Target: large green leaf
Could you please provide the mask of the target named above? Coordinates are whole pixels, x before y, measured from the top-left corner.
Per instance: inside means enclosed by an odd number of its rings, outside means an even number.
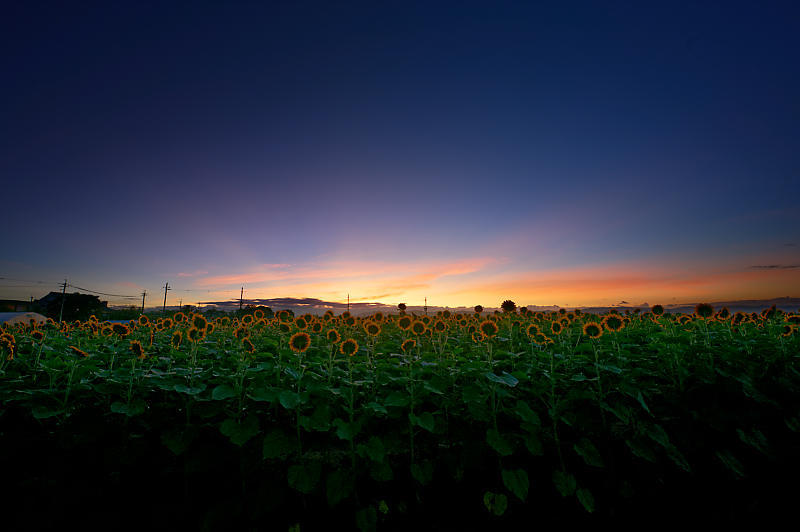
[[[259,429],[259,425],[257,417],[253,415],[249,415],[241,422],[233,418],[226,419],[220,426],[220,431],[229,438],[231,442],[238,446],[242,446],[250,439],[258,433]]]
[[[502,456],[507,456],[513,454],[513,449],[510,443],[495,429],[488,429],[486,433],[486,441],[496,452]]]
[[[309,494],[313,492],[320,479],[321,471],[321,466],[317,463],[310,463],[308,464],[298,464],[290,466],[288,470],[288,484],[294,489],[302,493]]]
[[[502,470],[502,478],[505,485],[516,497],[523,501],[527,498],[530,484],[527,472],[521,469],[517,469],[513,470]]]

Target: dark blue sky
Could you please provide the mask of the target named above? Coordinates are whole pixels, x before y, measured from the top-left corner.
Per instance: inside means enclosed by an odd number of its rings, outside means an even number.
[[[54,280],[66,277],[116,293],[157,287],[169,278],[191,289],[234,290],[244,281],[253,295],[340,298],[348,289],[392,302],[434,294],[445,304],[470,303],[469,299],[515,296],[523,303],[576,304],[623,298],[785,295],[800,284],[798,268],[752,269],[759,264],[790,266],[800,263],[800,61],[800,11],[796,3],[459,2],[207,4],[120,3],[116,5],[22,2],[4,7],[0,25],[2,84],[0,90],[0,175],[7,216],[0,276]],[[580,302],[567,288],[593,277],[610,286]],[[0,283],[0,296],[17,292]]]

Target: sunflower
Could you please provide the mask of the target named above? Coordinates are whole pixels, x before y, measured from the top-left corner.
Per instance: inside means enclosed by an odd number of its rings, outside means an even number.
[[[538,345],[545,345],[552,341],[552,340],[543,333],[539,332],[533,336],[533,341]]]
[[[255,318],[260,320],[260,319],[264,318],[264,313],[262,310],[258,309],[254,311],[254,316]]]
[[[306,319],[307,318],[300,316],[302,317],[298,317],[295,321],[295,326],[300,330],[304,330],[308,327],[308,323]]]
[[[515,311],[516,309],[516,305],[514,301],[510,300],[506,300],[502,302],[501,307],[504,313],[511,313]]]
[[[352,326],[351,327],[355,325],[357,320],[356,319],[354,316],[347,316],[344,321],[345,325],[350,326]]]
[[[415,348],[416,346],[416,340],[411,338],[409,338],[402,342],[401,347],[401,348],[403,352],[407,352]]]
[[[144,326],[149,325],[150,322],[147,316],[143,315],[141,315],[138,319],[138,321],[139,325]]]
[[[128,326],[124,324],[120,323],[114,323],[111,327],[113,333],[121,337],[124,337],[130,334],[130,330]]]
[[[317,321],[312,324],[311,328],[312,332],[317,333],[321,333],[323,329],[323,324]]]
[[[793,334],[795,330],[795,325],[786,324],[782,326],[781,332],[781,336],[785,338],[789,337]]]
[[[564,328],[563,324],[559,321],[552,321],[550,329],[552,334],[557,335],[561,334],[562,331],[563,333]]]
[[[489,319],[482,321],[479,327],[481,332],[487,337],[491,338],[495,336],[498,332],[498,328],[497,324],[493,321]]]
[[[372,315],[372,320],[376,322],[377,323],[382,323],[384,320],[384,314],[379,311]]]
[[[238,326],[234,331],[234,336],[239,340],[243,340],[243,339],[248,337],[250,334],[249,330],[246,327],[242,326]]]
[[[289,347],[294,351],[299,353],[304,352],[309,348],[311,342],[311,338],[307,333],[303,332],[298,332],[291,337],[289,341]]]
[[[341,316],[342,319],[346,319],[350,317],[351,317],[351,313],[348,311],[346,311],[342,313]]]
[[[130,349],[134,356],[141,360],[146,358],[142,344],[138,340],[134,340],[130,342]]]
[[[253,316],[251,315],[246,315],[242,317],[241,322],[246,325],[251,324],[253,321]]]
[[[402,330],[408,330],[411,326],[413,321],[411,317],[407,315],[403,315],[405,316],[400,317],[397,322],[398,327]]]
[[[250,353],[254,353],[256,349],[254,345],[250,340],[249,338],[245,338],[242,342],[242,343],[246,350]]]
[[[336,329],[329,329],[326,334],[327,339],[329,342],[334,344],[338,343],[341,339],[341,337],[339,333]]]
[[[482,313],[484,309],[481,305],[476,305],[473,310],[474,310],[475,313],[478,314]]]
[[[208,324],[207,320],[203,316],[199,314],[195,314],[192,318],[192,323],[195,328],[200,329],[205,329]]]
[[[89,355],[88,353],[75,346],[71,345],[67,346],[72,352],[74,354],[85,357],[88,357]]]
[[[433,326],[433,330],[438,333],[442,333],[447,331],[448,327],[447,323],[440,319],[434,322]]]
[[[173,346],[173,347],[177,349],[181,344],[183,337],[182,332],[178,330],[177,330],[175,331],[174,331],[171,337],[171,342]]]
[[[359,345],[355,339],[350,338],[341,343],[339,350],[341,354],[349,356],[353,356],[359,349]]]
[[[173,317],[175,323],[181,323],[185,321],[186,317],[182,312],[177,312]]]
[[[610,314],[603,319],[601,323],[606,329],[610,331],[617,332],[624,328],[625,324],[622,318],[615,314]]]
[[[420,320],[415,320],[411,325],[411,330],[413,334],[417,335],[421,335],[425,333],[427,329],[425,322]]]
[[[32,338],[37,341],[41,341],[44,337],[44,333],[38,330],[34,330],[31,334]]]
[[[280,332],[287,333],[291,332],[292,330],[290,323],[286,322],[281,322],[279,326],[279,328]]]
[[[172,328],[173,326],[173,320],[169,318],[165,318],[163,321],[163,327],[166,329]]]
[[[334,314],[333,313],[331,310],[327,310],[323,315],[323,320],[327,322],[334,318]]]
[[[369,321],[364,324],[364,329],[367,334],[374,337],[381,333],[381,327],[376,322]]]
[[[114,332],[111,326],[107,325],[108,326],[103,326],[100,332],[102,336],[108,337],[113,336]]]
[[[591,321],[586,323],[583,327],[583,333],[591,338],[596,339],[602,336],[603,332],[602,326],[594,321]]]
[[[695,314],[699,317],[704,319],[709,318],[714,313],[713,306],[707,303],[698,303],[695,308]]]
[[[485,341],[486,337],[483,333],[477,330],[476,330],[471,333],[471,337],[474,343],[481,343]]]
[[[784,318],[786,322],[796,324],[800,324],[800,314],[790,314],[786,316]]]
[[[720,320],[726,320],[731,316],[730,312],[727,307],[723,307],[718,313],[717,311],[716,317]]]
[[[187,339],[192,342],[198,342],[204,337],[205,333],[205,329],[198,329],[192,325],[187,331]]]
[[[532,338],[537,334],[541,332],[539,326],[536,324],[530,324],[526,329],[526,334],[530,337]]]

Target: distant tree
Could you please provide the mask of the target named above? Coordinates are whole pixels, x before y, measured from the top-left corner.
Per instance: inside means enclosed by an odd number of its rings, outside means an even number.
[[[63,320],[67,321],[82,320],[86,320],[93,314],[99,317],[102,314],[107,310],[107,304],[100,301],[98,296],[76,293],[64,294]],[[61,313],[62,297],[50,299],[45,308],[45,315],[57,321]]]
[[[502,302],[501,307],[504,313],[513,313],[516,308],[516,304],[511,300],[506,300]]]

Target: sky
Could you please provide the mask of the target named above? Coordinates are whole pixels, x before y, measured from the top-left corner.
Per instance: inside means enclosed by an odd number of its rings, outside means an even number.
[[[17,2],[4,7],[0,23],[0,195],[3,207],[0,299],[40,297],[66,279],[71,285],[112,295],[110,303],[135,302],[146,289],[149,305],[162,304],[164,282],[170,282],[168,305],[239,297],[241,286],[249,298],[304,297],[411,305],[494,306],[509,298],[521,305],[607,305],[765,298],[800,295],[800,8],[795,2],[302,2],[76,3]]]

